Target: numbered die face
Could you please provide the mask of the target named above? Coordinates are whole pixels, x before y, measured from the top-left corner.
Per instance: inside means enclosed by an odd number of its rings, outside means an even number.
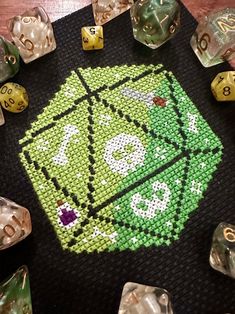
[[[32,229],[30,216],[29,211],[25,208],[5,198],[0,197],[0,250],[5,249],[17,243],[25,238],[30,234]]]
[[[27,93],[24,87],[18,84],[14,83],[6,83],[1,87],[0,92],[0,103],[5,110],[15,113],[19,113],[23,111],[24,109],[28,107],[29,102]]]
[[[220,223],[216,229],[213,236],[212,245],[210,255],[210,265],[215,269],[231,277],[235,278],[235,225],[224,223]]]
[[[233,59],[235,56],[235,8],[229,8],[211,14],[203,18],[200,22],[196,30],[191,39],[191,46],[195,53],[199,59],[203,66],[208,67],[224,62],[224,61]]]
[[[169,294],[166,290],[152,286],[148,286],[131,282],[129,282],[124,285],[118,314],[137,314],[141,313],[146,314],[173,314],[173,312]]]
[[[0,37],[0,83],[3,82],[12,77],[18,72],[19,68],[19,53],[17,47],[12,44],[1,36]]]
[[[122,13],[126,11],[134,4],[134,0],[92,0],[92,4],[94,17],[96,25],[102,25],[116,17]]]
[[[130,11],[131,13],[131,18],[132,22],[133,32],[135,39],[153,49],[157,48],[174,36],[179,29],[180,25],[180,9],[179,5],[176,1],[168,0],[164,1],[158,0],[138,0],[132,7]]]
[[[42,7],[39,7],[26,11],[23,15],[17,16],[8,21],[8,28],[11,34],[12,38],[19,50],[21,56],[25,63],[28,63],[56,49],[56,44],[55,40],[52,26],[48,16],[44,9]]]
[[[88,27],[83,27],[81,33],[82,31],[82,44],[83,50],[94,50],[103,49],[104,45],[103,31],[103,27],[101,26],[86,26]]]
[[[228,71],[226,72],[222,72],[217,75],[214,79],[211,84],[211,90],[217,101],[235,101],[235,71]]]

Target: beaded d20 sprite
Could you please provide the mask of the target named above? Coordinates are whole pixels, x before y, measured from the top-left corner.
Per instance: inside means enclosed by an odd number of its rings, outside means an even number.
[[[162,65],[151,65],[127,66],[114,66],[116,67],[79,68],[71,73],[54,97],[32,125],[20,143],[22,150],[20,158],[32,182],[41,203],[57,234],[63,248],[78,253],[82,252],[123,250],[128,249],[136,250],[140,247],[167,245],[178,238],[191,213],[196,209],[222,157],[222,145],[219,139],[213,132],[177,81],[171,72],[167,72]]]

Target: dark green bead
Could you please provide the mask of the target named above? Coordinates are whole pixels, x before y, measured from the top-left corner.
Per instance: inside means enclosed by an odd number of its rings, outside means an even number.
[[[0,83],[1,83],[14,76],[19,70],[19,62],[20,64],[19,53],[17,47],[4,38],[5,37],[0,36]]]

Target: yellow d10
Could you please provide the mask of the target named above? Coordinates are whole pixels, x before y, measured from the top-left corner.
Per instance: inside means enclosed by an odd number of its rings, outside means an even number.
[[[28,107],[29,102],[27,93],[24,87],[18,84],[9,82],[3,85],[0,90],[0,103],[2,107],[8,111],[15,113],[19,113],[23,111],[24,109]]]
[[[228,71],[226,72],[222,72],[218,74],[217,75],[214,79],[211,84],[211,89],[213,94],[217,101],[235,101],[235,71]]]
[[[82,35],[82,44],[83,50],[94,50],[103,49],[104,45],[103,31],[103,27],[101,26],[89,26],[85,27],[82,27],[81,31]]]

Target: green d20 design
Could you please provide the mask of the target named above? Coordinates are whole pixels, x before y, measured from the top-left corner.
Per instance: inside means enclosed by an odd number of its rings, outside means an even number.
[[[9,278],[0,284],[0,313],[5,314],[32,314],[32,309],[30,289],[28,270],[26,266],[22,266]]]
[[[73,72],[36,120],[20,142],[22,149],[20,157],[43,207],[57,234],[63,248],[76,252],[111,251],[116,249],[123,250],[129,248],[135,250],[141,246],[160,245],[168,245],[178,238],[192,212],[196,209],[222,157],[222,144],[178,83],[173,74],[164,70],[163,65],[120,66],[90,69],[79,69]],[[163,99],[166,107],[159,106],[153,99]]]

